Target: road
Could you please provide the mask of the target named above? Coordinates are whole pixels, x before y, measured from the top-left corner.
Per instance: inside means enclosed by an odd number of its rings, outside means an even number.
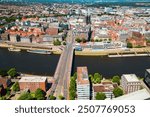
[[[66,39],[67,40],[67,44],[64,49],[59,60],[54,76],[55,83],[52,86],[51,91],[57,98],[61,95],[65,97],[65,99],[68,99],[68,93],[70,78],[72,65],[73,53],[73,45],[74,39],[72,33],[72,31],[69,31]]]

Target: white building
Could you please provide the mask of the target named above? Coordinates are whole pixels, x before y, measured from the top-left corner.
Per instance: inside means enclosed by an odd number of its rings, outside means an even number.
[[[126,94],[134,92],[140,90],[141,86],[141,83],[135,74],[123,74],[121,77],[121,85],[124,90]]]
[[[80,100],[89,100],[90,98],[90,85],[88,75],[87,67],[77,67],[77,99]]]

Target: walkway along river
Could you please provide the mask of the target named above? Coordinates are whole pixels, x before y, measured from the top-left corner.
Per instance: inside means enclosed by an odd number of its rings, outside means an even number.
[[[141,77],[145,77],[144,76],[145,69],[150,68],[150,57],[128,57],[118,58],[98,57],[97,57],[77,56],[74,57],[73,66],[73,72],[75,72],[77,66],[87,66],[88,68],[89,74],[93,74],[93,73],[97,72],[101,73],[105,78],[110,77],[114,75],[121,75],[125,73],[134,73]],[[10,52],[6,49],[4,49],[0,48],[0,68],[4,68],[7,69],[13,67],[15,67],[19,72],[35,74],[40,75],[48,75],[53,76],[60,56],[58,55],[43,55],[30,53],[24,52],[26,51],[20,52]]]

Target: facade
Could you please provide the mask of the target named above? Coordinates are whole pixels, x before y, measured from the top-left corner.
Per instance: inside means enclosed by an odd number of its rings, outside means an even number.
[[[141,83],[135,74],[123,74],[121,77],[121,85],[123,88],[126,94],[134,92],[140,90],[142,85],[141,84]]]
[[[46,77],[41,77],[36,76],[32,77],[22,77],[19,81],[20,90],[30,89],[28,90],[33,91],[37,91],[35,90],[39,88],[42,89],[44,91],[46,91],[47,79]]]
[[[90,84],[89,80],[88,75],[87,67],[77,67],[77,99],[80,100],[89,100],[90,98]]]
[[[150,69],[146,69],[145,74],[145,76],[144,81],[146,85],[150,88]]]
[[[119,85],[115,84],[111,83],[113,82],[101,82],[101,84],[93,84],[93,99],[95,99],[96,93],[100,92],[105,93],[106,97],[109,99],[110,99],[114,98],[113,89]]]
[[[0,84],[2,84],[4,88],[6,88],[10,86],[11,84],[11,79],[4,77],[0,77]]]

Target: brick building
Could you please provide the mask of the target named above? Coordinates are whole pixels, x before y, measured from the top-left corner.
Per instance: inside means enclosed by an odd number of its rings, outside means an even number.
[[[45,91],[46,91],[47,79],[46,77],[41,77],[36,76],[32,77],[22,77],[19,81],[20,90],[30,89],[28,90],[32,91],[36,91],[36,89],[40,88],[41,89]]]
[[[58,28],[56,27],[51,27],[46,29],[46,34],[51,35],[58,35]]]

